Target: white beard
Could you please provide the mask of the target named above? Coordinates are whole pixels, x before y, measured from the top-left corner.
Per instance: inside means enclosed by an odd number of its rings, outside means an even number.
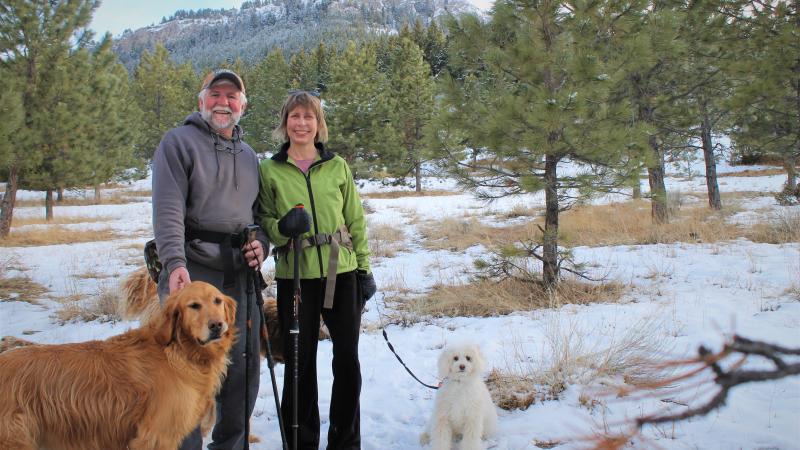
[[[218,107],[213,110],[209,110],[205,108],[205,105],[202,105],[200,112],[203,119],[216,131],[231,129],[239,123],[241,117],[241,113],[237,114],[233,114],[230,108],[224,107]],[[229,118],[223,122],[219,122],[214,114],[215,111],[220,112],[226,112],[230,113]]]

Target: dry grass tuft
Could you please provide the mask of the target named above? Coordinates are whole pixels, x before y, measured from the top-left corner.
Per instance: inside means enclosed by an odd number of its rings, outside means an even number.
[[[394,191],[389,191],[366,193],[360,195],[361,198],[370,199],[391,199],[409,197],[423,197],[446,196],[453,196],[459,194],[456,192],[441,190],[429,190],[420,192],[401,190],[396,190]]]
[[[438,221],[429,221],[420,225],[418,229],[424,239],[423,244],[427,249],[439,250],[462,251],[474,245],[481,244],[488,246],[494,242],[498,242],[498,238],[503,229],[494,228],[483,224],[477,219],[472,217],[465,217],[460,219],[454,218],[448,218]]]
[[[97,320],[103,322],[115,322],[123,319],[124,307],[124,303],[119,293],[118,283],[116,281],[102,284],[96,293],[88,297],[80,295],[73,295],[63,298],[57,299],[63,306],[56,314],[57,319],[62,323],[83,321],[81,322],[86,322]]]
[[[585,245],[589,246],[610,245],[628,245],[681,242],[715,242],[733,239],[742,236],[743,230],[737,225],[726,222],[726,218],[734,212],[731,207],[718,213],[703,206],[690,208],[684,207],[674,210],[674,214],[669,224],[657,225],[652,223],[650,202],[642,200],[599,206],[585,206],[564,213],[560,221],[559,234],[560,242],[568,246]]]
[[[622,379],[626,383],[636,386],[649,384],[656,380],[662,380],[669,376],[658,359],[664,354],[664,342],[659,332],[662,328],[655,319],[646,318],[624,329],[620,336],[613,336],[602,344],[594,344],[599,337],[595,328],[583,330],[574,322],[562,323],[556,319],[545,328],[546,349],[544,354],[535,357],[528,354],[519,342],[512,343],[513,358],[505,370],[493,369],[487,381],[495,403],[503,409],[525,409],[533,403],[555,399],[571,384],[577,383],[589,385],[599,380]],[[583,394],[580,401],[593,408],[596,402]]]
[[[12,231],[6,238],[0,239],[0,247],[19,247],[40,246],[77,243],[103,241],[113,240],[121,237],[114,231],[110,229],[90,230],[75,230],[58,226],[50,227],[38,228],[34,230]]]
[[[48,292],[45,287],[35,282],[27,276],[15,277],[6,277],[4,273],[0,273],[0,301],[20,301],[38,305],[38,299]]]
[[[65,206],[81,206],[96,205],[100,204],[105,205],[115,205],[142,202],[145,197],[152,197],[152,192],[149,190],[114,190],[109,192],[104,191],[99,201],[96,201],[93,194],[86,197],[76,198],[68,197],[59,202],[54,203],[54,207]],[[34,200],[19,200],[15,202],[15,206],[20,207],[45,207],[45,199],[36,199]]]
[[[14,217],[12,223],[12,228],[30,225],[61,225],[83,223],[88,223],[107,222],[113,220],[113,218],[109,216],[98,216],[94,217],[76,216],[70,216],[66,217],[55,217],[49,221],[42,217],[28,218],[22,218]]]
[[[753,242],[777,244],[786,243],[800,242],[800,210],[790,208],[780,210],[771,216],[766,222],[762,222],[755,224],[747,232],[745,236]]]
[[[378,257],[389,258],[394,257],[397,251],[401,249],[404,243],[404,234],[401,229],[387,224],[382,224],[378,225],[370,225],[368,229],[368,240],[371,256]]]
[[[9,271],[23,272],[27,269],[22,266],[14,256],[10,256],[0,260],[0,301],[20,301],[38,305],[38,299],[48,292],[45,287],[35,282],[28,275],[14,276],[9,276]]]
[[[486,383],[493,401],[495,405],[505,410],[525,410],[533,404],[549,400],[554,400],[558,398],[557,396],[553,397],[546,392],[540,392],[535,383],[531,378],[519,375],[504,373],[494,368],[489,374],[486,380]]]
[[[567,279],[561,281],[557,289],[549,293],[541,284],[509,279],[501,281],[480,280],[469,284],[449,285],[436,285],[426,296],[409,300],[406,304],[398,305],[399,308],[419,316],[448,317],[464,316],[471,317],[486,317],[510,314],[519,311],[527,311],[545,308],[554,308],[569,304],[613,303],[619,302],[626,289],[621,283],[590,283]]]
[[[718,174],[718,177],[755,177],[766,176],[783,175],[786,173],[784,169],[776,168],[771,168],[769,169],[759,169],[761,170],[747,169],[742,171]]]

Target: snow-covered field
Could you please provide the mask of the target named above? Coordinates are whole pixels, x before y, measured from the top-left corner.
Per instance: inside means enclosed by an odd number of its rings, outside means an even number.
[[[693,356],[701,343],[717,350],[731,333],[792,347],[800,347],[800,303],[795,294],[800,288],[800,243],[776,245],[754,243],[742,239],[721,243],[576,248],[576,260],[595,264],[596,271],[633,287],[621,302],[517,313],[503,317],[434,319],[408,327],[388,326],[387,330],[394,347],[423,381],[436,383],[436,359],[442,345],[466,338],[480,343],[490,366],[506,371],[521,363],[547,365],[552,357],[550,342],[554,334],[577,335],[586,351],[602,351],[630,336],[631,331],[646,329],[648,337],[657,341],[665,358]],[[96,243],[0,249],[0,261],[7,261],[58,296],[93,293],[114,286],[139,265],[140,246],[151,235],[149,200],[138,203],[56,208],[55,216],[104,216],[108,221],[67,226],[85,228],[113,228],[128,238]],[[629,445],[636,449],[655,445],[668,449],[800,449],[800,376],[766,383],[744,385],[734,389],[725,406],[705,416],[676,424],[649,428]],[[503,200],[487,205],[458,190],[448,180],[428,179],[428,188],[453,190],[453,196],[414,197],[369,200],[371,225],[385,223],[402,228],[407,240],[395,257],[372,260],[378,286],[403,286],[418,294],[443,281],[462,280],[481,250],[476,247],[460,253],[425,250],[417,241],[419,236],[409,216],[432,219],[478,214],[494,213],[498,215],[520,204],[543,204],[541,195]],[[696,404],[710,395],[701,387],[684,390],[680,398],[653,396],[644,399],[599,397],[587,407],[586,397],[597,385],[576,375],[558,400],[538,403],[523,411],[499,411],[499,431],[488,443],[495,449],[535,449],[538,442],[559,441],[558,449],[585,448],[588,443],[574,440],[599,431],[623,430],[624,421],[667,408],[677,411]],[[360,349],[363,379],[361,411],[362,449],[414,449],[433,405],[434,392],[412,380],[388,349],[379,330],[387,309],[382,299],[393,292],[380,292],[368,305]],[[53,315],[61,305],[44,297],[38,305],[14,301],[0,301],[0,336],[12,335],[44,343],[62,343],[105,338],[139,325],[135,322],[58,324]],[[777,205],[771,195],[782,187],[784,175],[759,177],[721,177],[721,192],[760,192],[764,195],[743,203],[747,209],[736,218],[751,224],[788,208]],[[252,431],[263,441],[250,447],[255,450],[281,448],[268,370],[264,363]],[[325,446],[330,386],[331,343],[323,340],[319,347],[320,407],[323,423],[321,449]],[[704,177],[690,179],[674,176],[668,180],[668,191],[704,193]],[[44,208],[17,208],[16,217],[41,216]],[[360,191],[374,192],[385,188],[368,182]],[[145,179],[128,189],[150,187]],[[278,384],[282,384],[283,366],[277,366]],[[23,199],[40,195],[24,192],[17,197]],[[737,170],[721,165],[720,173]],[[90,271],[95,277],[79,277]]]

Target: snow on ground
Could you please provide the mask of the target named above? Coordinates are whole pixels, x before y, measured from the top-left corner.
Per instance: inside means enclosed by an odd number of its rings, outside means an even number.
[[[556,334],[580,337],[586,351],[601,351],[644,329],[666,358],[691,356],[702,343],[716,350],[731,333],[795,347],[800,343],[800,302],[787,290],[800,288],[800,243],[773,245],[737,240],[723,243],[576,248],[576,259],[593,263],[598,274],[635,286],[622,302],[517,313],[501,317],[436,319],[406,327],[387,326],[388,335],[399,354],[424,382],[436,383],[435,361],[443,344],[465,339],[479,342],[491,366],[505,371],[518,364],[548,365],[553,356],[549,341]],[[370,200],[369,224],[388,224],[405,229],[406,243],[394,258],[375,258],[372,263],[379,286],[406,287],[416,296],[439,282],[463,279],[482,249],[473,248],[461,253],[424,250],[418,243],[414,216],[430,221],[450,217],[480,216],[486,221],[518,206],[542,205],[542,195],[536,194],[485,204],[460,191],[449,179],[426,178],[426,189],[449,190],[454,195]],[[645,441],[634,439],[632,448],[644,448],[654,444],[666,449],[800,449],[800,379],[796,377],[734,388],[726,406],[702,418],[644,430]],[[0,260],[21,263],[25,273],[51,290],[51,295],[90,294],[118,282],[137,266],[130,263],[150,234],[150,203],[144,199],[140,203],[77,207],[56,207],[56,216],[101,216],[108,221],[69,226],[112,228],[129,237],[115,241],[55,246],[0,249]],[[361,406],[362,449],[414,449],[433,406],[434,392],[411,379],[388,349],[379,330],[388,307],[382,301],[392,291],[379,293],[368,305],[360,348],[363,379]],[[673,405],[657,395],[643,400],[607,397],[592,406],[582,405],[591,386],[578,373],[559,400],[537,403],[524,411],[499,411],[499,431],[488,443],[494,449],[536,449],[536,442],[559,441],[558,449],[582,448],[586,444],[572,439],[603,430],[622,430],[624,421]],[[59,304],[44,297],[39,305],[0,300],[0,336],[11,335],[47,344],[102,339],[139,325],[135,322],[58,324],[53,317]],[[763,194],[742,201],[743,211],[732,219],[751,224],[795,209],[777,206],[771,194],[781,188],[785,176],[721,177],[721,192],[745,191]],[[260,391],[252,426],[263,442],[250,446],[254,450],[280,449],[279,435],[267,364],[263,364]],[[323,449],[325,445],[329,403],[331,345],[325,340],[319,344],[318,366]],[[704,195],[704,178],[669,177],[668,191]],[[679,400],[691,405],[708,397],[709,392],[696,388],[685,392]],[[362,193],[397,189],[366,181],[360,188]],[[15,209],[18,217],[41,216],[41,207]],[[109,276],[98,280],[75,277],[89,271]],[[126,189],[147,189],[150,183],[145,179]],[[276,368],[279,387],[283,379],[283,365]],[[22,193],[18,198],[39,198],[39,193]],[[722,164],[720,174],[736,171]]]

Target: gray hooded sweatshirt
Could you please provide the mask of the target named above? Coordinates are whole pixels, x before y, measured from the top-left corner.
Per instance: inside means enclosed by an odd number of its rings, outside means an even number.
[[[186,242],[184,237],[186,228],[226,233],[237,233],[247,225],[255,223],[254,210],[259,190],[259,161],[253,149],[241,140],[241,128],[237,125],[234,130],[232,139],[228,140],[214,132],[202,118],[199,112],[194,112],[185,119],[184,125],[173,129],[166,133],[154,155],[152,185],[153,213],[153,226],[159,257],[168,274],[178,267],[185,267],[187,259],[213,269],[223,270],[226,262],[221,258],[219,244],[194,240]],[[239,269],[244,267],[240,252],[235,252],[234,268]],[[262,234],[259,240],[266,241]]]

